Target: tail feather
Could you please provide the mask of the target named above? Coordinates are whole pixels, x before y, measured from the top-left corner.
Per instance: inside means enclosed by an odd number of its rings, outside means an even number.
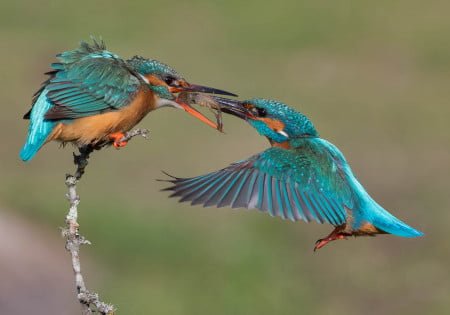
[[[402,237],[411,238],[419,237],[424,235],[423,233],[413,228],[395,217],[384,209],[379,205],[373,202],[377,208],[376,214],[372,221],[373,225],[385,232],[398,236]]]
[[[423,236],[423,233],[411,227],[394,216],[387,211],[369,196],[369,195],[350,171],[349,175],[351,180],[350,182],[354,190],[358,194],[357,202],[359,210],[354,219],[358,222],[366,221],[373,224],[377,228],[387,233],[402,237],[411,238]]]
[[[47,91],[43,90],[41,94],[36,101],[31,111],[30,118],[30,124],[26,141],[20,153],[20,157],[23,161],[27,161],[32,159],[42,146],[45,142],[55,126],[55,122],[51,121],[44,120],[45,113],[54,105],[48,101],[47,96]]]

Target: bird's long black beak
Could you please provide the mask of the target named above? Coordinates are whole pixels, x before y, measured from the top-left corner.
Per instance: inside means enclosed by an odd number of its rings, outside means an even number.
[[[223,95],[235,97],[239,96],[235,94],[227,91],[215,88],[200,85],[187,83],[188,82],[182,82],[182,84],[173,86],[169,86],[169,90],[171,93],[186,92],[192,92],[203,93],[219,95]]]
[[[244,108],[244,102],[237,100],[231,99],[215,96],[208,96],[212,99],[217,103],[220,110],[224,113],[226,113],[240,118],[246,120],[253,115],[251,113],[245,106]]]
[[[192,84],[188,84],[190,85],[186,87],[185,86],[184,91],[189,92],[196,92],[212,94],[221,95],[223,95],[235,97],[239,96],[235,94],[227,91],[215,88],[200,85]]]

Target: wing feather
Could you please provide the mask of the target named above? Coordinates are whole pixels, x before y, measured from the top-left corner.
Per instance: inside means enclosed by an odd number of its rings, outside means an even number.
[[[229,201],[229,205],[233,208],[239,207],[239,202],[240,202],[239,198],[241,195],[244,199],[247,194],[245,190],[247,190],[248,192],[249,182],[251,179],[253,174],[253,170],[246,170],[244,175],[243,175],[238,187],[237,188],[233,195],[231,200]]]
[[[227,175],[223,178],[221,182],[217,184],[215,188],[214,193],[209,195],[205,203],[204,204],[206,207],[213,206],[213,205],[218,206],[218,205],[222,199],[222,197],[232,186],[233,180],[234,178],[233,173],[227,173]]]
[[[285,205],[285,218],[287,218],[292,221],[296,220],[294,213],[294,209],[291,202],[290,197],[290,192],[289,194],[290,189],[290,185],[289,181],[285,181],[284,185],[282,181],[278,181],[280,190],[282,194],[284,203]]]
[[[202,204],[207,201],[207,200],[210,196],[209,192],[217,188],[223,178],[227,176],[229,174],[223,174],[219,173],[214,176],[207,182],[206,182],[202,185],[201,189],[193,189],[190,194],[191,196],[191,204],[193,205],[198,204]]]
[[[142,81],[132,69],[120,57],[107,51],[103,43],[94,42],[92,45],[82,42],[79,48],[71,51],[67,51],[57,55],[59,62],[51,64],[53,71],[48,72],[50,78],[45,81],[33,99],[32,111],[38,97],[45,90],[47,99],[53,106],[44,113],[45,120],[61,120],[78,118],[98,114],[107,111],[116,110],[127,105],[144,85]],[[26,114],[23,118],[29,118],[30,114]]]
[[[229,187],[227,191],[223,194],[221,200],[217,203],[217,207],[222,207],[227,206],[232,204],[235,198],[239,193],[249,174],[249,170],[242,169],[237,173],[235,174],[233,179],[228,186]]]
[[[288,150],[279,148],[271,148],[246,160],[235,163],[221,170],[206,175],[188,179],[175,178],[169,181],[174,185],[167,189],[175,192],[170,196],[178,196],[182,197],[180,201],[188,201],[192,200],[192,204],[201,204],[205,206],[254,208],[271,215],[294,221],[301,220],[308,222],[328,223],[336,226],[344,223],[347,217],[346,208],[350,209],[352,205],[352,198],[348,184],[339,169],[339,163],[335,161],[336,155],[328,152],[321,139],[305,139],[300,148]]]

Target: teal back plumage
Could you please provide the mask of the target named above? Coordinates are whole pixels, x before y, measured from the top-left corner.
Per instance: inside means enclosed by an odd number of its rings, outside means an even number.
[[[123,60],[116,55],[106,50],[103,43],[99,44],[95,40],[93,45],[82,42],[79,48],[72,51],[65,52],[57,56],[61,63],[52,63],[52,67],[56,72],[45,88],[48,92],[48,97],[56,105],[53,111],[46,114],[46,119],[69,119],[98,114],[107,110],[118,109],[128,104],[137,92],[142,82]]]
[[[165,190],[173,191],[172,195],[181,197],[180,201],[189,201],[193,204],[201,204],[205,206],[255,208],[281,218],[293,220],[315,221],[321,223],[327,223],[337,226],[348,223],[355,232],[365,223],[370,223],[385,232],[405,237],[416,237],[422,234],[391,215],[373,200],[354,176],[342,153],[332,143],[320,138],[312,123],[307,117],[282,103],[263,99],[255,99],[241,102],[254,113],[255,118],[248,118],[249,123],[262,135],[268,137],[271,142],[282,143],[288,141],[290,148],[273,147],[242,161],[233,164],[221,170],[193,178],[172,178],[173,185]],[[284,124],[284,131],[274,130],[266,121],[277,120]]]

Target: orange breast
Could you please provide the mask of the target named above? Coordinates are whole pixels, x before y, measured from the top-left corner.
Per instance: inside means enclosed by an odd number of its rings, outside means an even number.
[[[61,123],[57,125],[51,135],[49,136],[48,141],[55,140],[66,142],[75,142],[79,145],[83,145],[91,143],[95,143],[106,139],[109,134],[117,132],[127,132],[143,119],[149,112],[155,108],[156,101],[153,93],[149,89],[145,88],[140,90],[131,103],[119,110],[92,116],[85,117],[73,120],[72,122],[67,124]]]

